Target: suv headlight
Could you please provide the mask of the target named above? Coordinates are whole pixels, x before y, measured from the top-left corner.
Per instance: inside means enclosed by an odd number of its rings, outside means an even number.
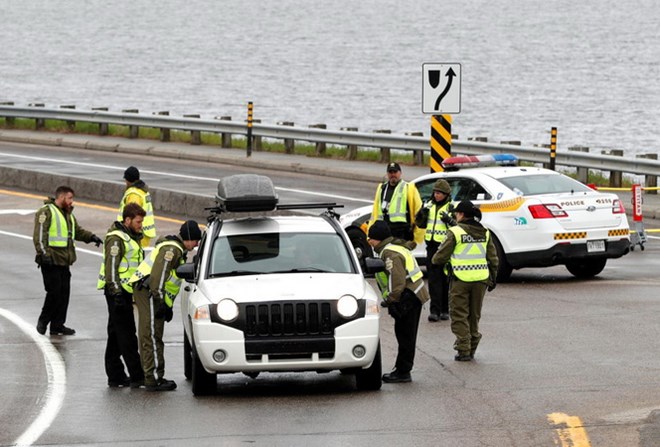
[[[345,318],[349,318],[354,316],[358,310],[358,305],[357,301],[353,296],[349,295],[343,295],[338,301],[337,305],[337,309],[340,315]]]
[[[227,322],[231,322],[235,320],[238,316],[239,312],[239,308],[237,304],[231,299],[224,299],[218,303],[216,307],[216,312],[219,318],[223,321]]]

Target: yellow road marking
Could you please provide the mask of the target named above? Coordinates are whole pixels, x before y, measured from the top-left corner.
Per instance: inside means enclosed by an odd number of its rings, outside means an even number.
[[[562,447],[590,447],[590,442],[586,431],[580,418],[576,416],[572,416],[562,413],[550,413],[548,417],[549,422],[556,426],[555,430]]]

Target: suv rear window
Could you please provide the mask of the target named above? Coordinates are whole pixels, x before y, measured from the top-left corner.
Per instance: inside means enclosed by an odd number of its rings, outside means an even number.
[[[355,273],[349,254],[342,238],[337,234],[303,233],[292,234],[286,233],[252,233],[243,235],[221,236],[214,241],[209,272],[210,277],[276,273],[317,272],[340,273]]]
[[[525,196],[531,195],[564,193],[585,192],[593,191],[592,189],[581,183],[567,176],[554,174],[543,174],[539,175],[530,175],[500,178],[497,180],[518,194]]]

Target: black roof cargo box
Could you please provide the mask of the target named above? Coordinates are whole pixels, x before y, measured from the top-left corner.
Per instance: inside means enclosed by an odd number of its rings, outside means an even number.
[[[276,209],[278,202],[278,197],[276,193],[271,179],[265,176],[253,174],[238,174],[220,179],[218,185],[218,190],[216,198],[219,207],[225,211],[232,212],[271,211]]]

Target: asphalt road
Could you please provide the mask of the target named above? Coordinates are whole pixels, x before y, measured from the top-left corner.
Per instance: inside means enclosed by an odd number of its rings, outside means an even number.
[[[554,446],[657,446],[660,442],[660,358],[658,354],[660,303],[657,296],[660,243],[651,237],[644,248],[609,263],[601,275],[592,281],[577,281],[562,267],[514,271],[511,283],[501,285],[486,298],[482,322],[483,341],[474,363],[453,362],[452,336],[447,323],[428,323],[423,312],[413,384],[385,384],[379,393],[355,392],[351,378],[335,374],[264,374],[253,380],[241,375],[219,376],[217,396],[195,398],[183,377],[182,330],[177,306],[174,321],[166,326],[167,376],[179,384],[177,391],[166,393],[107,388],[103,365],[107,313],[102,295],[95,288],[101,250],[83,244],[73,271],[73,293],[67,324],[79,331],[74,337],[41,337],[33,329],[44,295],[41,277],[33,262],[32,231],[33,211],[41,204],[41,196],[14,190],[0,190],[0,267],[5,284],[0,293],[0,380],[0,445],[9,445],[20,439],[35,445],[242,445],[339,445]],[[75,213],[83,226],[102,235],[114,217],[114,206],[106,209],[79,203]],[[382,335],[384,369],[393,366],[396,349],[391,319],[383,314]],[[325,194],[351,194],[368,200],[373,184],[363,190],[344,180],[341,191],[325,183]],[[319,178],[298,174],[291,189],[316,191]],[[163,233],[175,232],[183,216],[162,216],[157,222]],[[173,160],[153,169],[180,173],[182,162]],[[189,162],[194,172],[224,168]],[[110,165],[112,160],[90,158],[92,163]],[[126,166],[127,159],[115,160],[116,167]]]

